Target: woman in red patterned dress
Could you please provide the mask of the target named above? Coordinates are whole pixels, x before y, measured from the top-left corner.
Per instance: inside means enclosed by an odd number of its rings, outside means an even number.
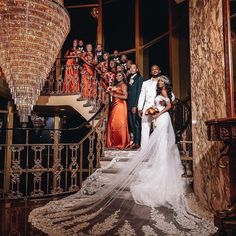
[[[74,40],[73,41],[73,45],[71,49],[67,50],[67,51],[64,56],[66,58],[68,58],[66,62],[66,67],[64,77],[63,86],[62,91],[65,93],[76,92],[80,91],[80,82],[79,63],[78,64],[79,57],[81,52],[78,49],[78,40],[76,39]]]
[[[81,89],[83,97],[87,98],[91,98],[90,99],[94,97],[96,93],[96,84],[95,67],[96,63],[97,65],[97,60],[96,56],[92,53],[93,48],[91,44],[87,44],[86,46],[86,50],[81,57],[84,63],[83,62],[83,67],[81,73],[82,89]]]

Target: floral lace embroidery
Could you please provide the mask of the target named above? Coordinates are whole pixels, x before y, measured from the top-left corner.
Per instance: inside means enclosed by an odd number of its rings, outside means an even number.
[[[105,234],[107,232],[112,229],[116,226],[115,223],[116,223],[120,220],[118,219],[120,210],[118,210],[113,214],[105,219],[102,223],[99,223],[95,224],[89,232],[89,235],[95,235],[97,236]]]
[[[105,184],[100,181],[99,180],[102,173],[101,174],[101,170],[98,170],[96,171],[84,181],[82,187],[80,191],[83,195],[92,195],[99,191],[104,185]]]
[[[135,230],[134,230],[128,221],[129,220],[125,220],[125,224],[120,228],[119,228],[117,233],[114,235],[125,236],[136,236]]]
[[[177,229],[173,222],[168,222],[165,220],[165,216],[158,211],[158,210],[153,208],[151,211],[151,219],[156,222],[155,223],[154,226],[159,229],[165,233],[169,235],[176,235],[180,236],[185,235],[190,235],[185,232],[181,232],[181,231]]]
[[[84,181],[82,189],[75,194],[67,197],[58,201],[54,201],[49,203],[45,206],[34,210],[30,215],[29,221],[36,227],[51,235],[58,235],[62,236],[67,235],[74,235],[72,236],[81,235],[109,235],[109,231],[115,228],[119,220],[120,210],[116,211],[115,213],[97,223],[92,227],[89,225],[91,220],[101,213],[104,209],[100,209],[90,214],[84,214],[91,210],[89,205],[83,204],[100,196],[94,195],[102,188],[106,187],[106,183],[104,183],[102,170],[99,169]],[[174,208],[174,214],[171,221],[166,221],[164,214],[160,213],[157,209],[151,209],[151,218],[155,223],[153,224],[154,228],[148,225],[142,226],[142,230],[145,236],[151,236],[158,235],[155,231],[157,229],[168,235],[188,236],[189,235],[201,235],[203,236],[212,234],[217,230],[211,222],[204,220],[190,212],[191,211],[188,206],[186,209],[182,205],[182,208]],[[126,219],[125,222],[117,231],[116,235],[124,235],[131,236],[136,235],[134,229]],[[130,155],[117,152],[110,165],[103,169],[114,168],[119,161],[124,157],[126,158],[132,155]],[[89,230],[88,234],[80,232],[81,231],[85,232]]]
[[[88,227],[89,223],[85,222],[86,223],[79,224],[70,229],[73,233],[78,233],[79,232],[83,229],[87,227]],[[79,234],[75,234],[77,235]]]
[[[144,236],[157,236],[159,235],[155,233],[155,231],[151,226],[147,225],[143,225],[142,228],[143,233],[144,231]]]
[[[67,221],[61,223],[64,225],[67,226],[73,226],[75,224],[83,222],[86,222],[94,218],[102,212],[102,208],[97,211],[91,214],[85,214],[78,217],[72,217],[74,218],[70,217],[73,218]]]

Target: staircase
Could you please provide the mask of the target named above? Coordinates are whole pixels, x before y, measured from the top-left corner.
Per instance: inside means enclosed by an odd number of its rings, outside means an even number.
[[[125,166],[130,159],[131,158],[135,158],[135,154],[139,151],[135,151],[129,150],[131,151],[111,150],[106,150],[105,153],[105,157],[102,158],[100,162],[101,166],[101,173],[102,171],[101,178],[101,182],[104,183],[108,183],[113,179],[114,179],[116,174]],[[186,179],[186,183],[191,186],[192,180],[192,176],[184,174],[181,176]],[[185,155],[181,155],[181,159],[185,168],[185,173],[187,169],[185,165],[186,157]]]
[[[63,94],[59,96],[58,95],[54,95],[40,96],[38,100],[36,105],[45,106],[70,106],[73,108],[87,120],[89,120],[94,114],[93,110],[92,112],[93,107],[91,106],[84,106],[87,102],[87,100],[78,101],[77,98],[78,100],[79,95],[63,95]]]

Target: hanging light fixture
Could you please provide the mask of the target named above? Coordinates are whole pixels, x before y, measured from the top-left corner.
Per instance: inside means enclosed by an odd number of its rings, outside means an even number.
[[[55,60],[70,29],[70,19],[68,14],[62,4],[63,0],[0,0],[0,66],[7,81],[19,115],[21,122],[27,122],[34,105],[35,105],[41,90]]]

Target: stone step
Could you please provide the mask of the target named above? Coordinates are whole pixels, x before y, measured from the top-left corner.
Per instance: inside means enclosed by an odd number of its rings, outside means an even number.
[[[109,162],[113,160],[115,158],[113,157],[103,157],[102,156],[101,161],[109,161]],[[119,162],[126,162],[130,160],[130,158],[128,157],[121,157],[120,159],[119,157]]]
[[[182,161],[193,161],[193,157],[191,156],[185,155],[181,155],[180,157]],[[113,160],[115,158],[111,156],[109,157],[103,157],[102,156],[101,161],[105,161],[109,162]],[[125,162],[129,161],[131,157],[121,157],[119,160],[119,162]]]
[[[101,172],[104,173],[117,174],[120,170],[120,168],[108,168],[106,169],[102,169]]]
[[[111,173],[107,172],[109,173],[103,172],[102,173],[101,177],[100,175],[100,180],[98,181],[102,181],[101,182],[109,185],[109,184],[113,179],[114,181],[114,177],[116,176],[113,176],[117,173]]]
[[[100,161],[100,166],[102,169],[107,168],[110,163],[110,161]]]
[[[135,154],[137,151],[130,150],[126,150],[110,149],[105,149],[105,157],[108,158],[120,157],[124,158],[125,157],[135,156]]]
[[[103,161],[109,162],[113,160],[113,157],[101,157],[100,161],[102,161],[105,162]]]

